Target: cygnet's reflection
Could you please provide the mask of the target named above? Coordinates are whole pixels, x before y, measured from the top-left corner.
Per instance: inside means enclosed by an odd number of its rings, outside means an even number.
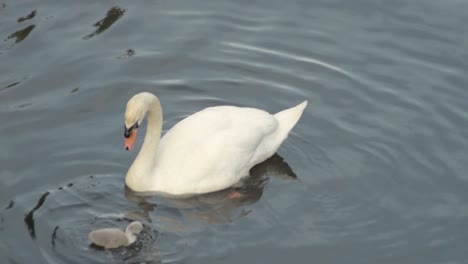
[[[151,193],[138,193],[134,192],[127,187],[125,189],[125,197],[130,200],[138,204],[141,210],[128,213],[127,218],[134,220],[144,220],[152,222],[150,212],[156,210],[165,211],[165,220],[173,222],[183,221],[180,218],[198,220],[205,223],[210,223],[217,224],[231,222],[246,216],[251,212],[242,206],[252,204],[258,201],[261,197],[263,193],[263,188],[270,178],[291,179],[296,179],[296,176],[289,165],[285,162],[281,156],[276,154],[262,163],[257,165],[250,170],[250,176],[246,178],[235,186],[224,190],[212,193],[182,198],[178,197],[170,197],[159,194]]]

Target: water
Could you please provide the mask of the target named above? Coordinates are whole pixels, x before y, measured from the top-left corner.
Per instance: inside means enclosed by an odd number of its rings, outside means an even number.
[[[0,263],[218,263],[468,263],[467,243],[468,211],[468,149],[467,30],[466,1],[372,1],[368,0],[284,1],[117,1],[0,0],[0,228]],[[123,113],[129,96],[141,91],[150,91],[160,96],[164,110],[164,131],[189,114],[208,106],[223,104],[256,107],[275,112],[308,99],[309,105],[299,123],[273,159],[255,169],[241,200],[228,200],[224,192],[180,200],[157,197],[141,198],[124,189],[123,177],[136,154],[123,151]],[[104,251],[88,245],[87,234],[93,228],[115,226],[124,228],[131,219],[142,219],[146,229],[136,245],[125,249]]]

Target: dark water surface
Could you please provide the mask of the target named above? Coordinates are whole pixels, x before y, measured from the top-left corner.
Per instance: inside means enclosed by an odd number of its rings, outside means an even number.
[[[468,263],[468,120],[468,12],[468,2],[455,0],[376,1],[372,0],[252,1],[126,1],[0,0],[0,263],[277,263]],[[165,130],[184,117],[207,106],[226,104],[256,107],[275,112],[308,99],[309,105],[299,123],[273,159],[252,170],[253,177],[243,190],[244,198],[235,200],[227,199],[224,192],[180,200],[159,197],[141,198],[125,190],[123,178],[136,153],[123,151],[123,113],[128,97],[140,91],[152,91],[160,97],[164,110]],[[126,249],[105,251],[90,246],[86,236],[91,229],[106,226],[125,227],[133,219],[142,219],[145,229],[137,244]]]

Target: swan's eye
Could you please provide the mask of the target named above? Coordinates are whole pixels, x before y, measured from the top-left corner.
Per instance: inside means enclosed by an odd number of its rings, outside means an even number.
[[[129,128],[127,128],[124,124],[124,136],[125,138],[129,138],[133,130],[139,127],[138,122],[137,122]]]

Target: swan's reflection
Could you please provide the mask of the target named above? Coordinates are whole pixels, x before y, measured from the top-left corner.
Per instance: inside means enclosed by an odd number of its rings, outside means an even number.
[[[161,196],[161,194],[141,193],[134,192],[127,187],[125,189],[125,198],[138,204],[141,210],[128,213],[127,218],[134,220],[144,220],[152,222],[150,212],[157,210],[163,211],[164,220],[171,222],[177,227],[182,228],[182,219],[197,220],[204,223],[217,224],[232,222],[249,214],[251,212],[243,206],[257,202],[261,197],[263,193],[263,188],[270,178],[292,179],[296,179],[296,176],[289,165],[285,162],[281,156],[276,154],[262,163],[257,165],[250,170],[250,176],[246,178],[236,186],[217,192],[182,198],[166,196]],[[241,194],[236,198],[232,198],[232,193]]]
[[[230,223],[249,215],[251,211],[248,206],[259,201],[262,196],[265,185],[271,178],[290,179],[296,179],[296,175],[280,155],[275,155],[266,161],[252,168],[249,176],[236,186],[217,192],[183,198],[166,196],[154,193],[136,193],[126,187],[124,194],[127,199],[138,205],[138,210],[126,213],[125,217],[118,220],[129,222],[137,220],[145,223],[154,223],[146,226],[144,231],[140,234],[136,243],[128,247],[118,249],[109,256],[116,262],[121,261],[135,263],[163,263],[165,258],[178,258],[170,252],[180,252],[184,246],[184,239],[187,234],[204,226],[218,224]],[[233,192],[242,194],[235,198],[231,198]],[[161,236],[165,237],[156,243],[156,239]],[[167,251],[167,247],[172,248]]]

